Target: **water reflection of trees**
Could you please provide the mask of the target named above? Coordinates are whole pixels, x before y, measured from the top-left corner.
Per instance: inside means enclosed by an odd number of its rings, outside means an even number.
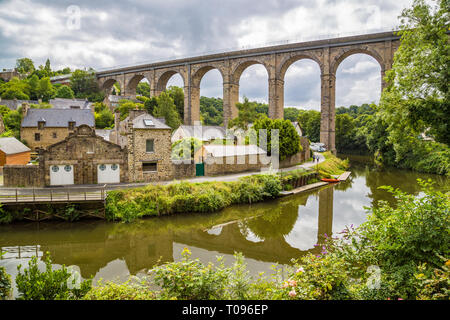
[[[75,224],[63,224],[47,223],[9,226],[0,228],[0,246],[17,246],[40,245],[40,250],[44,252],[49,251],[55,264],[76,265],[80,268],[81,275],[85,278],[95,275],[101,270],[106,270],[109,263],[120,259],[132,275],[149,268],[158,263],[173,261],[174,254],[173,249],[175,243],[202,248],[208,251],[224,254],[232,254],[236,251],[240,251],[247,257],[270,263],[289,263],[292,258],[297,258],[308,252],[316,252],[316,247],[303,251],[291,246],[285,238],[292,230],[298,218],[299,206],[305,206],[313,193],[308,195],[292,196],[269,202],[244,206],[235,206],[213,214],[189,214],[140,220],[132,224],[110,223],[99,221],[85,221]],[[319,233],[332,233],[332,187],[328,191],[319,193],[318,209],[319,213],[318,226]],[[247,229],[263,241],[256,242],[247,238]],[[219,234],[211,234],[206,231],[216,225],[221,225]]]

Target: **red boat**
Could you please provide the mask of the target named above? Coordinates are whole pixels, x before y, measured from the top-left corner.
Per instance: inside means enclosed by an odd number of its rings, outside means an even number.
[[[333,183],[336,183],[340,181],[341,180],[336,179],[332,179],[322,178],[321,181]]]

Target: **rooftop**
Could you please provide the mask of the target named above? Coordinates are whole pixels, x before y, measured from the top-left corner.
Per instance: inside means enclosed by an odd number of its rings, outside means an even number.
[[[206,153],[214,157],[219,157],[238,156],[249,155],[266,154],[266,151],[256,145],[203,145]]]
[[[37,127],[41,118],[45,119],[45,127],[67,127],[69,121],[74,121],[76,127],[85,124],[91,127],[95,127],[95,119],[93,113],[88,109],[61,109],[52,108],[48,109],[29,109],[27,114],[24,118],[21,125],[23,127]]]
[[[3,137],[5,138],[0,138],[0,150],[4,152],[4,153],[8,155],[11,154],[15,154],[30,151],[32,150],[26,146],[21,142],[15,138],[13,137]]]

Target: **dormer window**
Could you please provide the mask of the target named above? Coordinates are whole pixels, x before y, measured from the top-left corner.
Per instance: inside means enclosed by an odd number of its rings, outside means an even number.
[[[75,126],[75,121],[69,121],[68,124],[68,129],[70,130],[74,130]]]
[[[39,121],[38,122],[38,129],[40,130],[44,129],[45,124],[45,120],[41,120]]]

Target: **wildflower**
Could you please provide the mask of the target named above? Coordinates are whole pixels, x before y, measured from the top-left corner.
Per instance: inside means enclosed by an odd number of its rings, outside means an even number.
[[[299,267],[296,271],[296,273],[300,273],[305,271],[304,270],[303,267]]]
[[[282,288],[287,288],[289,286],[288,282],[284,282],[282,286]]]
[[[295,280],[288,280],[289,285],[293,287],[297,286],[297,281]]]
[[[292,289],[289,293],[290,298],[291,297],[295,297],[297,294],[295,290],[296,289]]]
[[[445,264],[446,266],[450,266],[450,260],[447,260]]]

